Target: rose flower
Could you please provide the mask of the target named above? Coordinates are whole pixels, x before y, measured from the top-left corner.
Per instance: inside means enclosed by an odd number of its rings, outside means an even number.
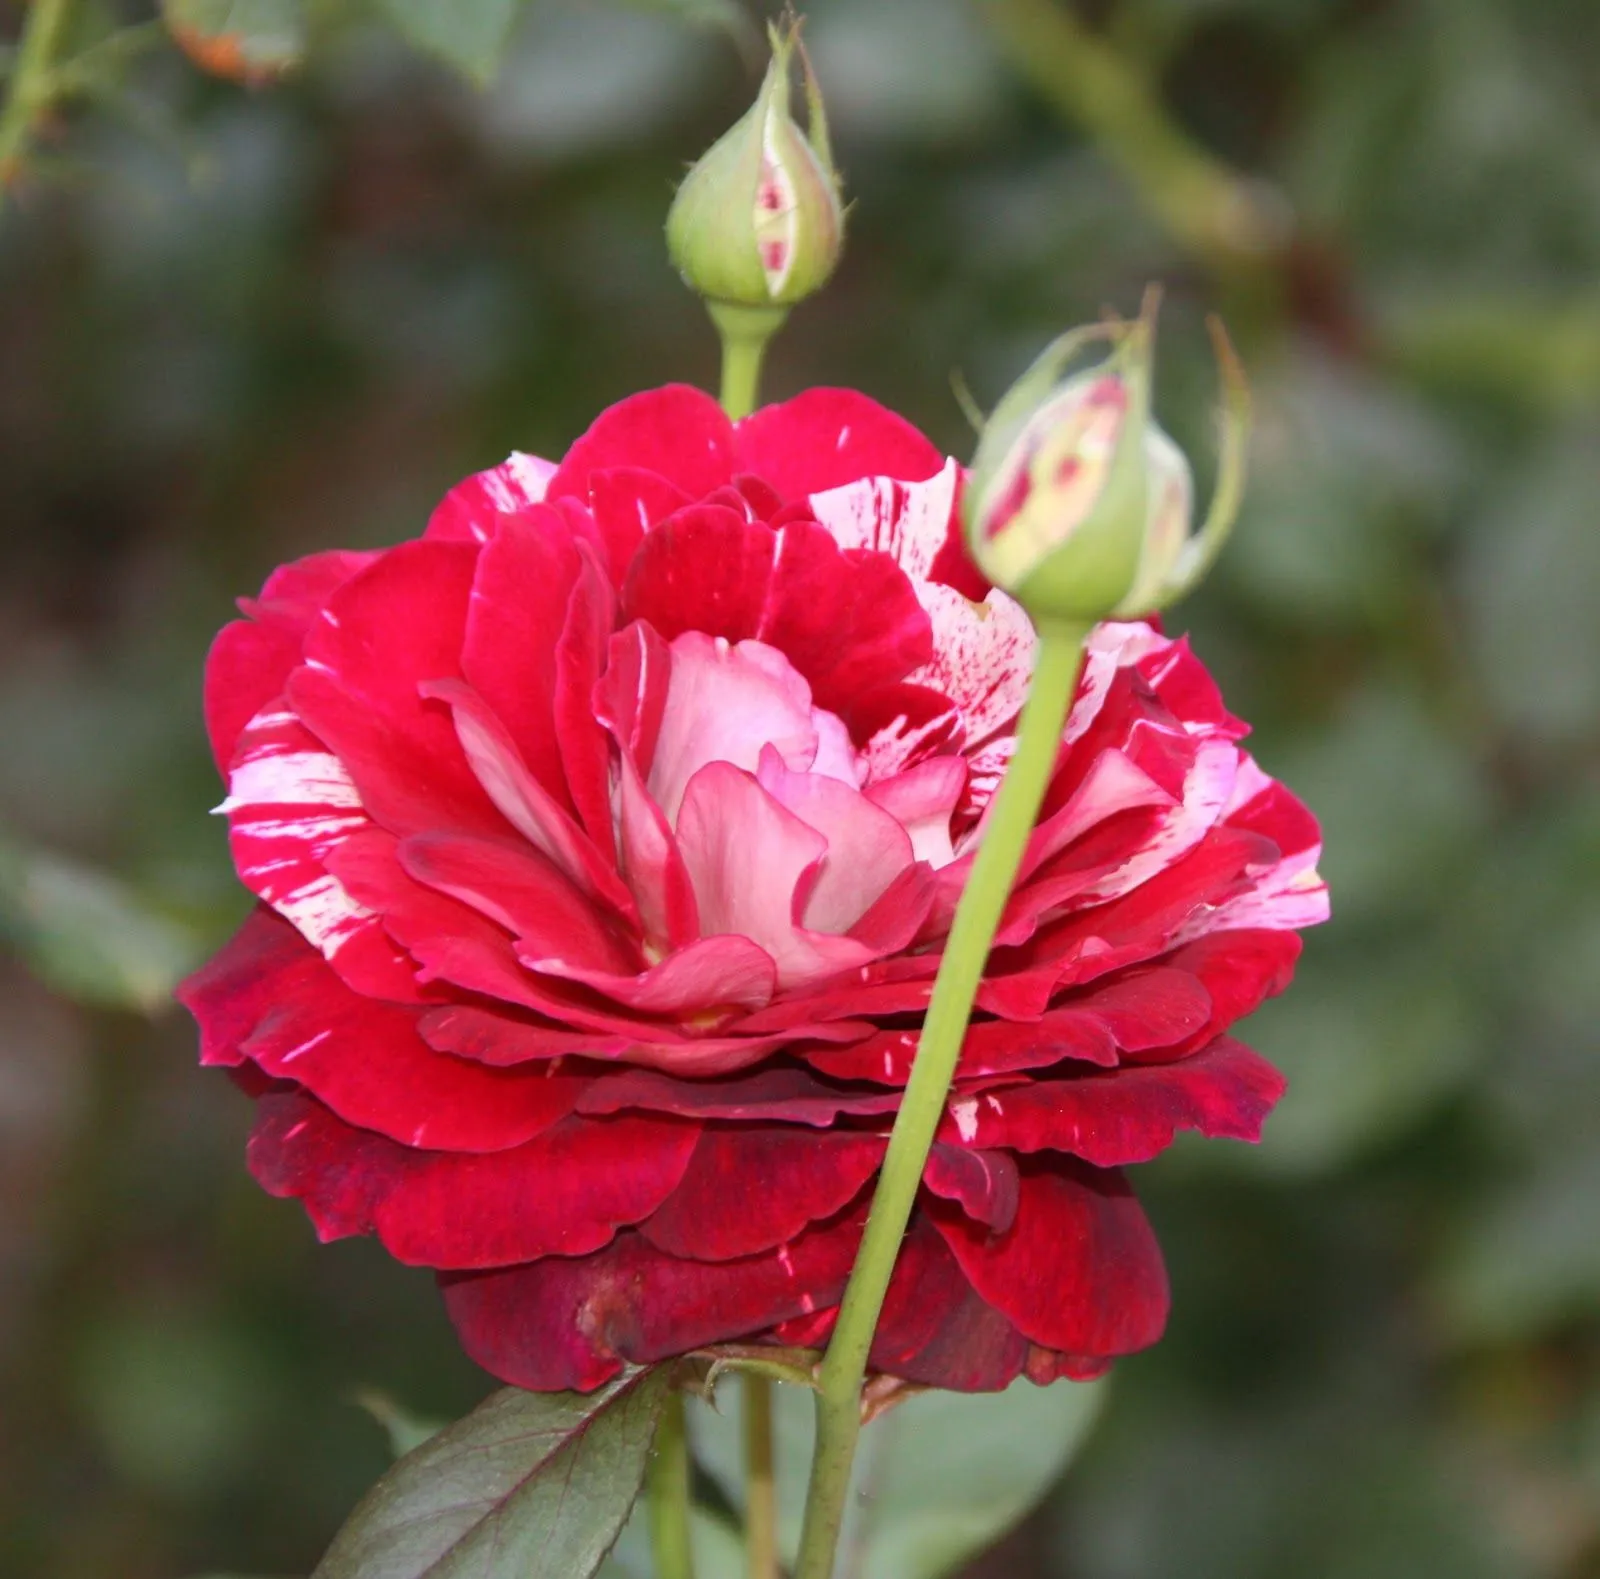
[[[958,896],[1013,740],[1036,640],[1018,606],[977,579],[958,544],[959,469],[900,418],[854,392],[818,389],[732,425],[707,395],[672,386],[610,408],[556,465],[519,455],[450,492],[419,539],[376,553],[322,553],[278,569],[212,647],[205,696],[238,874],[260,901],[236,937],[180,991],[201,1025],[204,1063],[230,1067],[259,1104],[249,1166],[267,1191],[301,1199],[323,1239],[373,1232],[400,1261],[435,1269],[464,1347],[493,1374],[528,1389],[591,1389],[622,1368],[732,1341],[822,1345],[835,1318]],[[1238,747],[1244,732],[1185,643],[1125,622],[1096,630],[1046,800],[993,952],[871,1355],[875,1371],[962,1391],[1091,1374],[1161,1335],[1169,1294],[1155,1238],[1120,1169],[1155,1156],[1180,1129],[1253,1140],[1284,1082],[1226,1028],[1288,982],[1303,927],[1326,915],[1314,819]]]

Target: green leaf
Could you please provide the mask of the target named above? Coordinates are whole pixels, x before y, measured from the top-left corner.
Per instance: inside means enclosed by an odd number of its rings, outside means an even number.
[[[1057,1383],[1045,1389],[1020,1381],[1002,1393],[973,1395],[932,1391],[914,1395],[863,1430],[842,1543],[841,1570],[861,1579],[935,1579],[954,1572],[1020,1521],[1067,1466],[1098,1413],[1105,1384]],[[797,1547],[814,1431],[811,1391],[781,1384],[774,1391],[775,1452],[780,1504],[780,1545],[790,1561]],[[698,1459],[738,1508],[744,1503],[739,1387],[719,1389],[719,1408],[691,1402],[692,1436]]]
[[[393,1466],[363,1499],[318,1566],[312,1579],[583,1579],[596,1572],[623,1525],[641,1481],[660,1410],[671,1382],[671,1368],[658,1367],[625,1375],[591,1394],[537,1394],[506,1388]]]
[[[254,84],[278,78],[301,63],[305,48],[305,24],[300,0],[161,0],[162,15],[174,39],[196,64],[212,74]]]
[[[187,928],[143,902],[129,887],[108,874],[51,854],[29,851],[0,839],[0,942],[8,943],[43,982],[63,995],[90,1004],[152,1012],[165,1005],[177,981],[200,960],[202,944]]]
[[[395,27],[414,46],[447,62],[483,86],[494,77],[517,13],[520,0],[381,0],[382,8]]]

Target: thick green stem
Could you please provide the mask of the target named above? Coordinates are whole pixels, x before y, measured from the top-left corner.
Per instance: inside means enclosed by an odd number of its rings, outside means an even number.
[[[777,1536],[777,1504],[773,1447],[772,1382],[766,1377],[747,1372],[740,1378],[743,1389],[743,1430],[746,1466],[746,1513],[745,1526],[748,1579],[779,1579]]]
[[[0,119],[0,207],[6,192],[20,170],[27,143],[39,116],[50,106],[55,89],[51,70],[71,0],[32,0]]]
[[[720,401],[730,418],[737,421],[754,411],[758,402],[761,370],[767,344],[787,318],[788,309],[784,307],[753,307],[707,300],[707,308],[721,338],[723,355]]]
[[[795,1579],[831,1579],[859,1430],[861,1391],[876,1325],[953,1077],[978,986],[1058,752],[1063,726],[1080,671],[1088,627],[1059,624],[1041,626],[1037,664],[1018,730],[1017,748],[999,791],[951,927],[907,1088],[892,1132],[867,1225],[823,1366],[817,1402],[817,1439]]]
[[[658,1426],[646,1480],[649,1530],[656,1579],[693,1579],[694,1572],[690,1520],[690,1462],[687,1437],[685,1407],[682,1393],[670,1392]]]

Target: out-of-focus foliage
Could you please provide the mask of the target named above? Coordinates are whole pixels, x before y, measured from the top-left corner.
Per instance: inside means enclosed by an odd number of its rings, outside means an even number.
[[[1176,1307],[1166,1343],[1122,1367],[1072,1474],[982,1573],[1100,1579],[1592,1578],[1600,1572],[1600,241],[1599,10],[1578,0],[1094,0],[1071,12],[1146,117],[1108,123],[1017,58],[1011,25],[1058,0],[815,0],[807,32],[854,206],[850,249],[829,292],[800,310],[771,356],[769,393],[849,381],[906,411],[951,450],[970,451],[951,374],[990,402],[1054,332],[1168,282],[1161,419],[1203,458],[1213,389],[1201,315],[1224,309],[1254,378],[1259,426],[1247,512],[1216,576],[1180,613],[1271,767],[1324,814],[1336,919],[1309,941],[1297,988],[1247,1029],[1294,1082],[1262,1148],[1185,1145],[1138,1175],[1171,1261]],[[667,14],[723,9],[543,1],[518,11],[495,85],[481,94],[374,22],[333,28],[285,84],[255,93],[196,73],[173,51],[140,54],[126,86],[138,125],[93,105],[44,132],[72,179],[9,197],[0,224],[0,887],[7,960],[0,973],[0,1572],[41,1579],[173,1579],[204,1571],[304,1575],[389,1456],[383,1430],[352,1400],[374,1389],[424,1418],[459,1416],[490,1389],[456,1349],[429,1281],[362,1243],[320,1248],[296,1208],[263,1197],[242,1169],[245,1102],[195,1066],[188,1024],[127,1009],[239,917],[197,705],[200,657],[231,600],[290,555],[411,535],[449,482],[516,447],[556,454],[600,406],[647,382],[715,379],[714,337],[665,263],[660,231],[672,180],[747,104],[754,84],[723,34]],[[1161,188],[1173,137],[1283,227],[1264,250],[1194,255]]]

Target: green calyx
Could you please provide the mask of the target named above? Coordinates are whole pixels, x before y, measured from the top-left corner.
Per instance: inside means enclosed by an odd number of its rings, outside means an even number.
[[[676,194],[667,222],[668,251],[687,284],[709,301],[748,307],[791,306],[824,285],[837,263],[842,244],[843,211],[821,94],[795,27],[786,32],[770,31],[772,59],[755,104],[691,169]],[[807,129],[803,132],[790,115],[791,61],[799,52],[807,104]]]

